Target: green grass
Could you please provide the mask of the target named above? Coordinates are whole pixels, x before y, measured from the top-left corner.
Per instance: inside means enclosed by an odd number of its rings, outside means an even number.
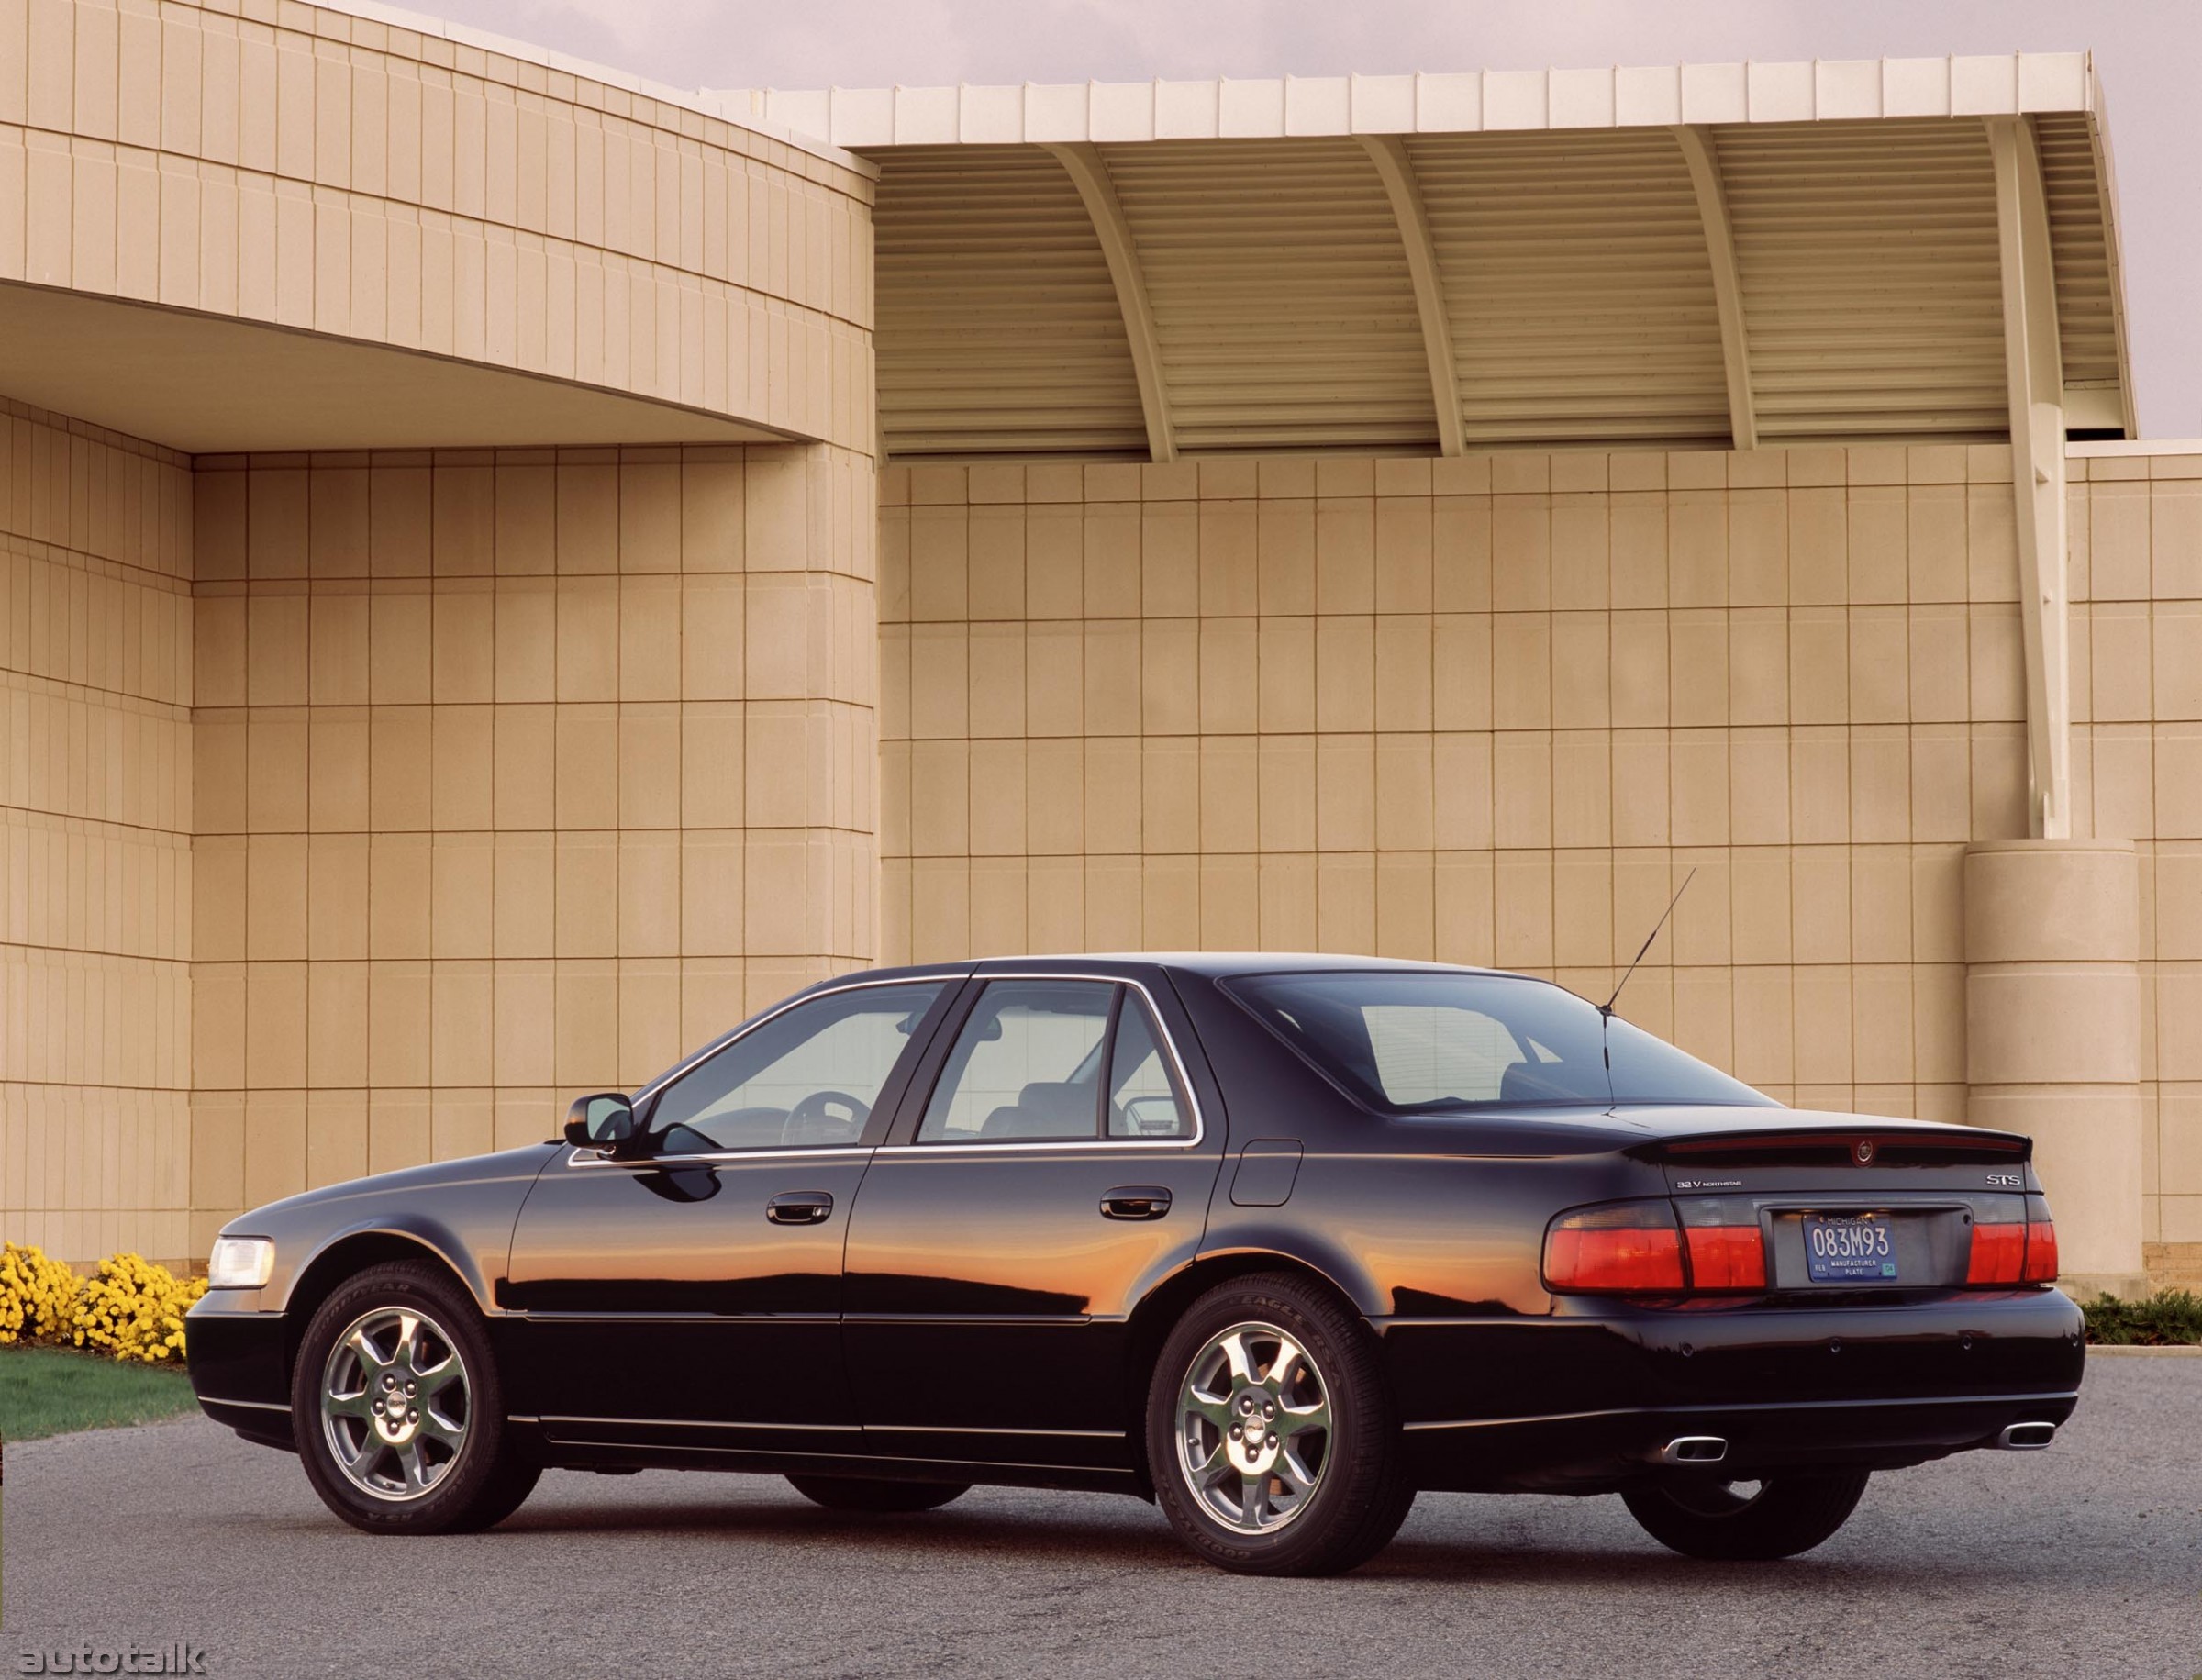
[[[2202,1343],[2202,1296],[2187,1290],[2164,1290],[2141,1301],[2124,1301],[2107,1294],[2083,1305],[2089,1342],[2109,1345],[2175,1345]]]
[[[17,1441],[75,1431],[157,1421],[195,1411],[197,1402],[182,1367],[120,1362],[109,1356],[63,1349],[0,1347],[0,1439]]]

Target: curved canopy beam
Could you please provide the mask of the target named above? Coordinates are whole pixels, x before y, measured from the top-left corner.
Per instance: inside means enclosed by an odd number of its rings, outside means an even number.
[[[1449,457],[1464,452],[1464,427],[1457,367],[1427,212],[1404,140],[1397,135],[1365,134],[1356,137],[1374,165],[1389,201],[1406,255],[1418,307],[1429,366],[1440,452]]]
[[[1709,135],[1702,126],[1685,126],[1674,129],[1689,172],[1697,204],[1713,281],[1721,339],[1731,423],[1731,442],[1737,451],[1758,448],[1755,409],[1751,382],[1748,341],[1734,245],[1722,181]]]
[[[2064,414],[2061,345],[2046,197],[2035,129],[2025,116],[1984,117],[1995,175],[2018,561],[2021,627],[2027,695],[2030,830],[2034,838],[2064,839],[2070,835],[2068,596]]]
[[[1122,314],[1144,417],[1152,462],[1174,462],[1176,451],[1155,329],[1136,247],[1104,160],[1095,147],[1083,142],[1045,146],[1069,173],[1085,207],[1107,261]]]

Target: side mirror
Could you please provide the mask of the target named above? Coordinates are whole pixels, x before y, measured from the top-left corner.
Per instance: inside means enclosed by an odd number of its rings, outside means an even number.
[[[577,1097],[570,1107],[563,1130],[564,1140],[577,1149],[590,1149],[616,1152],[636,1137],[636,1123],[630,1097],[619,1093],[603,1093]]]

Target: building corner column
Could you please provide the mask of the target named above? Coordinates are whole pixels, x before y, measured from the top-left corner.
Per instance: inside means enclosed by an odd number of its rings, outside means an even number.
[[[2034,1138],[2034,1163],[2057,1223],[2065,1288],[2080,1299],[2102,1290],[2130,1296],[2146,1290],[2141,1242],[2142,1122],[2140,1089],[2139,894],[2136,857],[2130,844],[2035,839],[1986,841],[1968,847],[1964,863],[1968,1118],[1972,1124],[2023,1132]]]

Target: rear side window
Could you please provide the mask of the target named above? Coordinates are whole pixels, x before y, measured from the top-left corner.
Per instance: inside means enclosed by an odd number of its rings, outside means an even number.
[[[1597,1007],[1555,985],[1521,977],[1457,973],[1335,971],[1248,976],[1227,982],[1227,990],[1333,1081],[1373,1107],[1397,1112],[1624,1104],[1774,1105],[1761,1094],[1624,1020],[1605,1018]]]
[[[1107,1134],[1112,1138],[1190,1138],[1193,1129],[1190,1116],[1149,1009],[1138,994],[1126,989],[1120,1007],[1111,1062]]]
[[[931,1096],[918,1135],[919,1142],[1009,1141],[1091,1140],[1097,1136],[1102,1059],[1116,988],[1101,982],[1030,980],[991,982],[966,1021]]]
[[[1189,1140],[1195,1136],[1193,1115],[1167,1044],[1138,990],[1105,981],[1006,979],[990,982],[963,1025],[931,1096],[918,1133],[918,1143],[1051,1142]]]

